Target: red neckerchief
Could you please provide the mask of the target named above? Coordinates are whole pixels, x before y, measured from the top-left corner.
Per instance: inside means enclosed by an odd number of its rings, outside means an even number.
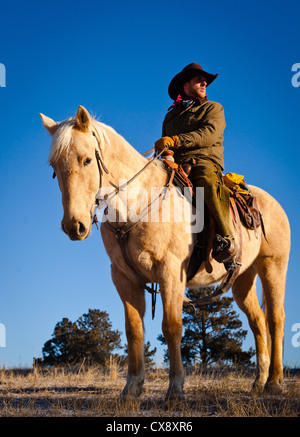
[[[198,99],[200,102],[200,104],[204,103],[207,99],[207,95],[203,98],[193,98],[187,95],[183,92],[184,93],[179,94],[174,102],[171,107],[179,107],[181,111],[182,110],[184,105],[183,102],[187,103],[190,102],[189,104],[185,105],[185,107],[189,106],[193,101]]]

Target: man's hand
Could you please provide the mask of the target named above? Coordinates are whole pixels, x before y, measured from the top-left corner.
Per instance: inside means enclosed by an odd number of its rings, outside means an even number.
[[[159,139],[159,140],[155,142],[155,149],[159,151],[163,150],[165,148],[176,148],[178,147],[177,142],[178,144],[178,136],[174,136],[170,137],[166,136]]]

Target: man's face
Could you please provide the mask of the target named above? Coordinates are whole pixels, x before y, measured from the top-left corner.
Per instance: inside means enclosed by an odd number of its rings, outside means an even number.
[[[206,91],[207,83],[205,77],[201,75],[194,77],[189,81],[184,84],[184,90],[187,95],[192,97],[195,98],[200,97],[202,98],[206,96]]]

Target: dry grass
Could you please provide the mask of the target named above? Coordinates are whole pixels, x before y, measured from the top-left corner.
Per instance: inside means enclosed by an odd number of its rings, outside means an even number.
[[[286,375],[284,386],[284,394],[276,396],[250,394],[254,376],[238,372],[218,371],[205,372],[195,371],[188,374],[185,381],[185,401],[171,404],[163,400],[168,384],[168,375],[166,370],[162,369],[151,370],[147,372],[145,383],[145,391],[138,401],[124,403],[117,398],[125,384],[126,372],[118,367],[115,362],[111,362],[106,370],[95,367],[85,368],[80,368],[74,371],[63,369],[24,370],[20,369],[10,370],[0,369],[0,416],[39,417],[79,416],[84,417],[94,416],[109,417],[243,417],[300,417],[300,375]]]

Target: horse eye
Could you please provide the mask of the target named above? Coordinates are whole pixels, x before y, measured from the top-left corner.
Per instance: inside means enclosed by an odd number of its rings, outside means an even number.
[[[92,160],[90,158],[86,158],[83,164],[85,165],[83,166],[88,166],[91,162]]]

